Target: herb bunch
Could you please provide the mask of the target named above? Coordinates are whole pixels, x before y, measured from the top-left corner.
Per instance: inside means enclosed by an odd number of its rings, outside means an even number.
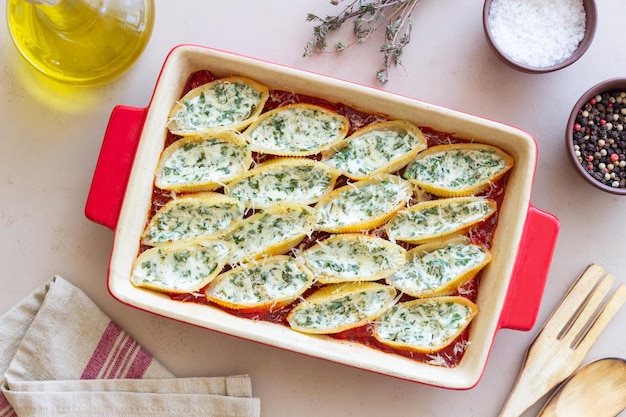
[[[412,14],[420,0],[351,0],[338,15],[323,18],[310,12],[307,16],[306,21],[320,22],[313,28],[313,38],[305,47],[304,56],[308,56],[315,52],[326,52],[328,47],[327,38],[330,33],[338,29],[346,22],[352,20],[354,33],[356,40],[348,45],[338,41],[334,46],[334,51],[339,52],[352,45],[364,43],[375,30],[384,25],[385,29],[385,40],[379,51],[383,53],[383,67],[375,74],[378,81],[385,84],[388,80],[390,67],[400,65],[404,47],[410,42],[412,27]],[[330,4],[337,5],[345,0],[330,0]]]

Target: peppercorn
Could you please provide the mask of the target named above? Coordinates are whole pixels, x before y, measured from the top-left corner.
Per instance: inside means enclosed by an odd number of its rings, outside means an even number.
[[[626,122],[626,91],[609,91],[592,97],[578,112],[575,121],[573,139],[578,160],[591,176],[601,183],[614,188],[626,188],[626,132],[623,127]]]

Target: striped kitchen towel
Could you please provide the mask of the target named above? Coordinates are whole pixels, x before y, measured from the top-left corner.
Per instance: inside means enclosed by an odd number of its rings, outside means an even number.
[[[248,376],[176,378],[147,351],[110,319],[80,290],[59,276],[55,276],[0,317],[0,372],[3,376],[0,395],[0,417],[85,416],[153,416],[166,417],[195,415],[213,417],[254,417],[260,415],[260,399],[252,397],[251,382]]]

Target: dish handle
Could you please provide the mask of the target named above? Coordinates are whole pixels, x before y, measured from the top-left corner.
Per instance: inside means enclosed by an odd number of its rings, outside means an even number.
[[[114,230],[117,224],[123,200],[146,115],[148,109],[125,106],[116,106],[112,112],[105,133],[99,156],[96,165],[85,208],[85,215],[90,220]]]
[[[559,231],[559,220],[553,215],[538,209],[531,205],[528,210],[520,245],[502,311],[498,324],[498,328],[503,328],[526,331],[532,329],[537,317],[549,271]]]

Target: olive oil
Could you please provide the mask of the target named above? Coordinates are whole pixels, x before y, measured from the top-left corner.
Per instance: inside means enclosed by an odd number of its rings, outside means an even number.
[[[151,35],[153,24],[153,0],[7,0],[7,21],[12,38],[17,48],[25,59],[41,72],[61,82],[72,84],[98,84],[110,80],[128,69],[142,53]]]

